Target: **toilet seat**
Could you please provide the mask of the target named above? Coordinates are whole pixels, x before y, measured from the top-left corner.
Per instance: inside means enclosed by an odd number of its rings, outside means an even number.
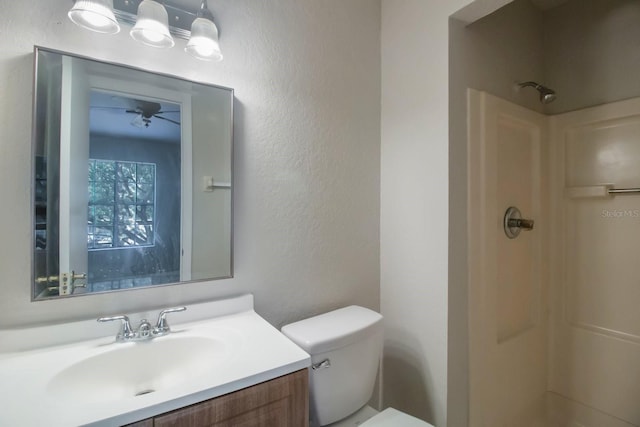
[[[421,420],[399,411],[393,408],[388,408],[361,424],[360,427],[433,427],[432,425]]]

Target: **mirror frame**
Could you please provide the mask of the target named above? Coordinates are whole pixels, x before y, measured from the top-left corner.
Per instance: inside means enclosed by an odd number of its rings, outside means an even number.
[[[31,240],[30,251],[31,273],[30,277],[31,297],[31,302],[48,301],[74,297],[100,295],[123,291],[142,290],[148,290],[162,287],[230,279],[234,278],[234,225],[235,174],[234,161],[235,123],[234,110],[235,98],[234,89],[224,86],[187,79],[176,75],[152,71],[122,63],[112,62],[41,46],[35,45],[33,51],[32,105],[31,126],[30,195],[30,226]],[[186,83],[202,85],[217,89],[228,91],[230,96],[229,110],[230,114],[230,183],[230,208],[229,275],[224,276],[160,284],[149,286],[127,288],[78,294],[65,295],[41,296],[36,295],[36,235],[35,231],[36,223],[36,216],[35,212],[36,204],[36,155],[38,143],[37,138],[37,110],[38,88],[37,74],[38,68],[38,55],[40,51],[73,57],[78,59],[90,61],[106,65],[119,67],[156,76],[178,80]]]

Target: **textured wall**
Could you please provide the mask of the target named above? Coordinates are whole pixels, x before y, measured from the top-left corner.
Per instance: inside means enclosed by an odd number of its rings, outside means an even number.
[[[275,325],[350,303],[379,308],[380,3],[368,0],[278,0],[266,2],[251,0],[219,0],[210,3],[219,24],[225,60],[221,63],[203,63],[189,57],[182,51],[185,42],[178,39],[176,47],[166,52],[143,47],[130,40],[126,26],[119,35],[107,36],[84,31],[72,24],[65,15],[72,2],[65,0],[41,0],[33,2],[0,2],[0,199],[3,203],[0,212],[0,282],[3,292],[0,302],[0,327],[80,318],[205,300],[240,292],[254,292],[257,310]],[[31,245],[30,203],[32,52],[34,44],[234,88],[236,92],[235,153],[235,279],[34,303],[30,303]]]

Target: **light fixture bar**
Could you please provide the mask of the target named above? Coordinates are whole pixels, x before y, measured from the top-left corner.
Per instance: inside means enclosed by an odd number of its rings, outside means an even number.
[[[190,29],[193,22],[197,17],[197,14],[179,8],[167,2],[162,2],[167,12],[169,21],[169,30],[172,35],[179,38],[189,40],[191,33]],[[119,21],[124,22],[133,26],[136,23],[137,11],[140,0],[113,0],[114,10],[114,14]]]

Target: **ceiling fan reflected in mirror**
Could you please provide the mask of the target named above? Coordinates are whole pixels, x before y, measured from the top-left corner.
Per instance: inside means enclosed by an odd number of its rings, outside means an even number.
[[[148,128],[151,124],[153,118],[162,120],[180,126],[180,121],[164,116],[168,114],[179,114],[181,110],[163,110],[162,103],[131,98],[125,98],[117,96],[111,96],[111,102],[106,103],[107,105],[95,106],[91,106],[91,108],[106,110],[120,110],[127,114],[136,114],[130,125],[140,128]],[[108,105],[114,103],[115,105]],[[173,104],[168,105],[173,106]]]
[[[129,114],[136,114],[136,117],[132,120],[131,124],[137,127],[149,127],[152,118],[160,119],[180,126],[180,122],[163,116],[161,114],[174,113],[179,113],[179,110],[169,111],[162,111],[162,107],[160,103],[133,99],[135,103],[135,108],[126,110],[124,111]]]

